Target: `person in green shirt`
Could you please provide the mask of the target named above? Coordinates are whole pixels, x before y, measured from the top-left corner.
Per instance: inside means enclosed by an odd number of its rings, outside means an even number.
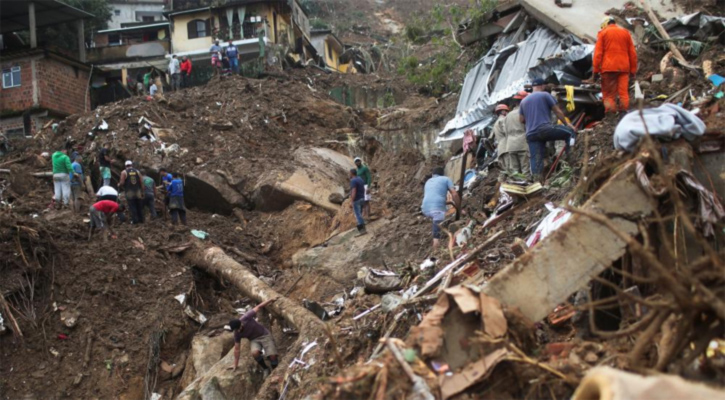
[[[151,219],[157,219],[157,213],[155,209],[155,205],[156,189],[155,182],[152,178],[148,176],[148,171],[147,171],[142,180],[144,192],[143,207],[148,208]]]
[[[363,215],[364,219],[368,219],[370,215],[370,201],[371,199],[370,190],[372,182],[371,172],[367,165],[364,165],[360,157],[355,157],[354,162],[357,168],[357,176],[363,180],[364,184],[365,191],[364,198]]]
[[[70,185],[73,175],[73,169],[70,159],[67,154],[67,149],[63,149],[56,152],[52,155],[52,167],[54,187],[54,196],[56,207],[65,206],[70,206],[71,187]]]

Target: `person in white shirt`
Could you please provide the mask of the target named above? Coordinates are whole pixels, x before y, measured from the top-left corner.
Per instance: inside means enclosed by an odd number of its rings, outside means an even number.
[[[181,76],[180,73],[180,63],[176,55],[172,55],[172,57],[169,63],[168,72],[170,74],[171,82],[171,86],[173,91],[180,89]]]

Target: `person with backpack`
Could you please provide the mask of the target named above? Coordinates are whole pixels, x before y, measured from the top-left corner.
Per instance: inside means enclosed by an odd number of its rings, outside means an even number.
[[[121,173],[119,181],[119,188],[123,188],[130,212],[131,218],[133,224],[139,224],[144,222],[143,207],[144,192],[142,182],[143,176],[138,170],[134,168],[132,161],[129,160],[125,162],[125,170]]]

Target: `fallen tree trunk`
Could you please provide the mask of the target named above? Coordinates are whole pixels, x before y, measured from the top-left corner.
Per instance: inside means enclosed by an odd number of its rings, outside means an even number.
[[[259,302],[277,298],[279,299],[265,308],[270,311],[281,316],[298,330],[299,334],[297,341],[288,349],[286,354],[280,356],[279,365],[256,392],[255,398],[260,399],[278,398],[279,387],[272,387],[271,382],[282,383],[287,368],[292,362],[302,347],[303,343],[310,342],[323,337],[324,333],[322,321],[309,311],[297,303],[281,295],[257,277],[248,269],[230,257],[219,247],[202,248],[198,245],[188,250],[185,254],[185,259],[198,267],[215,276],[228,280],[247,296]],[[195,379],[176,399],[196,399],[198,394],[202,394],[202,400],[208,391],[203,389],[205,385],[219,385],[222,380],[219,375],[229,375],[239,381],[249,381],[242,378],[244,368],[239,367],[237,371],[230,371],[226,368],[232,364],[228,361],[232,359],[231,352],[205,374]],[[247,393],[255,392],[254,387],[249,387]],[[243,354],[242,359],[250,356]],[[218,365],[225,362],[229,365]]]

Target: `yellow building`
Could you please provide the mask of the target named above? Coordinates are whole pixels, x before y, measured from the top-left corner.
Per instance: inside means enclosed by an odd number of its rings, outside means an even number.
[[[311,47],[310,38],[309,19],[297,0],[229,0],[222,5],[215,7],[208,7],[171,12],[167,14],[171,24],[172,53],[181,56],[188,56],[193,59],[209,58],[209,50],[215,40],[219,40],[222,47],[226,47],[230,40],[239,50],[240,56],[244,59],[250,59],[258,56],[260,34],[267,45],[274,44],[287,47],[290,52],[305,58],[305,47]]]
[[[355,72],[350,60],[342,61],[344,59],[349,57],[344,57],[345,49],[343,43],[328,29],[317,29],[311,31],[312,44],[316,51],[320,61],[324,61],[324,66],[333,71],[344,73],[350,73]]]

